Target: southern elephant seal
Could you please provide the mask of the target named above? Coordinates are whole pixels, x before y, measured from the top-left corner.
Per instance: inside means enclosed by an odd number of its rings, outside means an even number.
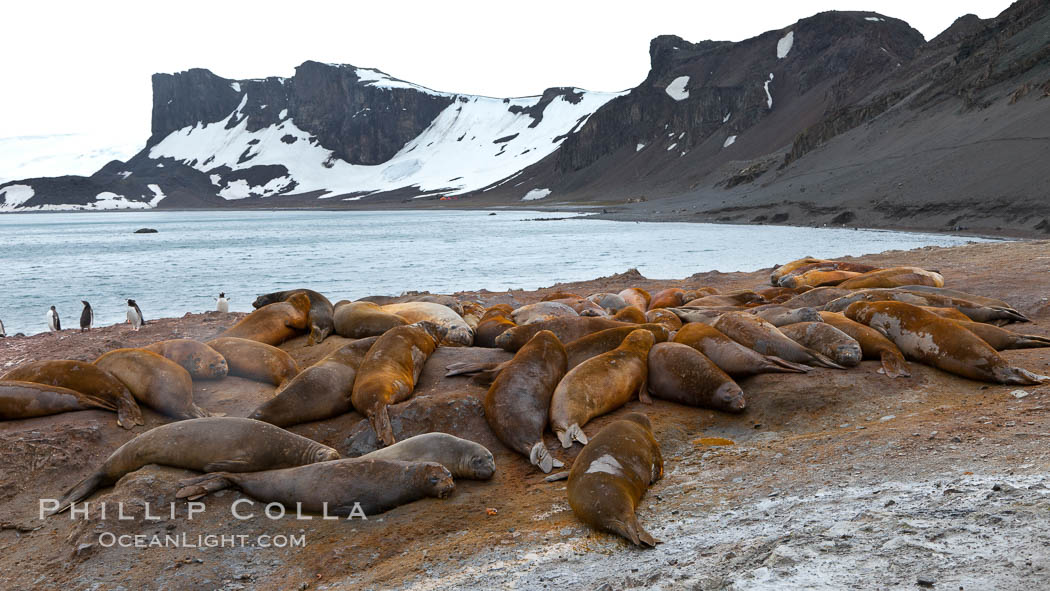
[[[700,323],[689,323],[677,332],[674,338],[674,342],[689,346],[702,353],[730,376],[746,376],[764,373],[806,373],[811,369],[807,366],[789,362],[778,357],[761,354],[735,341],[709,325]]]
[[[474,332],[462,317],[450,307],[440,304],[428,302],[410,302],[406,303],[391,304],[383,306],[381,310],[399,315],[411,323],[417,323],[426,321],[444,328],[445,332],[441,340],[441,344],[449,346],[472,346],[474,338]]]
[[[587,360],[612,350],[620,346],[625,338],[634,331],[640,329],[652,332],[656,343],[664,342],[670,339],[670,332],[663,324],[636,324],[596,332],[566,344],[565,348],[568,358],[568,369],[572,369]]]
[[[581,427],[592,419],[622,407],[637,393],[642,401],[650,402],[646,389],[647,367],[647,356],[655,341],[654,334],[646,330],[635,330],[615,349],[586,361],[569,371],[559,383],[552,396],[550,412],[550,426],[565,449],[571,447],[574,440],[587,445],[587,438]]]
[[[864,359],[877,359],[881,361],[883,373],[892,378],[910,376],[903,354],[897,346],[880,332],[870,327],[852,320],[839,313],[821,311],[820,315],[824,323],[834,327],[848,335],[860,344]]]
[[[343,337],[359,339],[380,335],[394,327],[410,324],[404,318],[394,313],[385,311],[377,304],[367,301],[356,301],[338,305],[335,309],[333,319],[335,332]]]
[[[66,492],[54,512],[61,512],[71,504],[82,500],[99,488],[113,484],[124,475],[149,464],[156,464],[207,472],[219,471],[244,472],[281,468],[338,459],[339,455],[334,449],[264,422],[244,418],[226,417],[209,417],[166,424],[152,429],[132,439],[110,454],[101,466]]]
[[[665,342],[655,344],[648,354],[648,392],[653,397],[695,407],[738,413],[745,409],[746,403],[743,391],[730,376],[702,353],[691,347],[680,343]]]
[[[137,401],[158,412],[167,416],[179,419],[189,419],[209,416],[207,412],[196,405],[193,399],[193,388],[192,379],[187,371],[181,366],[170,360],[155,353],[141,349],[125,348],[107,352],[94,361],[94,365],[112,375],[126,386]]]
[[[526,325],[553,319],[558,318],[570,318],[579,316],[575,309],[563,303],[552,301],[545,301],[519,307],[512,312],[511,318],[517,325]]]
[[[445,467],[435,462],[407,462],[392,460],[355,458],[322,462],[282,469],[244,473],[218,472],[180,482],[177,498],[197,498],[207,493],[235,486],[251,497],[267,503],[279,503],[287,509],[294,508],[308,512],[336,516],[376,515],[397,507],[426,497],[447,498],[455,488],[453,477]]]
[[[923,285],[940,288],[944,286],[944,277],[939,273],[915,267],[894,267],[869,272],[842,282],[838,286],[844,289],[891,288],[914,285]]]
[[[160,355],[180,365],[190,373],[191,378],[206,380],[225,378],[228,373],[228,366],[224,357],[206,344],[198,341],[187,339],[173,339],[154,343],[142,348]]]
[[[298,365],[288,353],[276,347],[252,340],[232,337],[221,337],[207,342],[207,344],[222,355],[226,359],[228,366],[228,375],[266,382],[279,386],[299,373]]]
[[[484,401],[485,418],[495,435],[510,449],[529,458],[530,462],[546,473],[562,464],[551,455],[543,440],[543,434],[549,421],[550,404],[555,389],[567,371],[567,357],[565,348],[551,331],[540,331],[506,363],[502,365],[498,374],[486,394]]]
[[[775,356],[788,361],[837,369],[846,369],[822,354],[797,343],[784,335],[773,325],[753,315],[745,313],[728,313],[721,316],[713,325],[716,329],[737,342],[762,354]]]
[[[907,357],[954,374],[976,380],[1005,384],[1030,385],[1050,382],[1050,377],[1038,375],[1023,369],[1012,366],[989,345],[979,337],[954,321],[940,317],[915,306],[899,302],[855,302],[846,309],[845,317],[867,325],[883,333],[895,343]]]
[[[675,313],[668,309],[664,308],[657,308],[646,313],[646,323],[657,323],[665,325],[671,331],[677,331],[683,326],[683,322]]]
[[[32,382],[5,379],[0,381],[0,420],[11,420],[32,418],[82,410],[98,410],[117,411],[116,407],[111,400],[102,399],[85,395],[77,391],[66,388]]]
[[[248,417],[282,427],[334,417],[353,411],[351,395],[357,371],[365,356],[378,337],[371,337],[366,339],[359,339],[340,348],[300,372],[282,385],[273,397],[254,410]]]
[[[618,295],[626,301],[628,305],[633,306],[643,313],[648,310],[649,304],[651,300],[651,295],[646,290],[639,288],[631,287],[621,291]]]
[[[294,289],[275,292],[259,296],[253,302],[253,308],[258,309],[268,305],[289,300],[293,296],[297,294],[305,294],[309,300],[308,326],[309,334],[307,346],[311,346],[320,343],[334,331],[334,324],[333,320],[334,308],[326,296],[315,291],[307,289]]]
[[[354,408],[368,418],[379,441],[388,446],[396,443],[388,412],[388,406],[410,398],[426,361],[436,349],[446,333],[446,327],[425,321],[418,323],[394,328],[381,335],[367,353],[358,370],[351,397]]]
[[[309,314],[311,307],[309,297],[304,293],[294,293],[285,300],[265,305],[252,312],[223,333],[219,337],[242,338],[276,346],[310,328]]]
[[[66,360],[32,362],[18,367],[3,375],[0,380],[10,380],[30,382],[71,389],[88,397],[112,402],[118,416],[117,421],[120,426],[128,430],[143,423],[141,410],[133,395],[123,383],[111,374],[89,362]]]
[[[848,367],[853,367],[859,364],[863,357],[862,347],[857,341],[842,331],[822,321],[816,322],[802,322],[788,325],[779,328],[780,332],[792,340],[810,349],[817,351],[834,360],[838,364]]]
[[[633,325],[629,323],[620,322],[604,317],[576,317],[572,318],[560,318],[525,326],[516,326],[505,331],[496,338],[495,345],[509,352],[515,352],[527,343],[534,335],[543,330],[550,330],[562,343],[567,343],[592,333],[607,329]]]
[[[663,476],[663,460],[658,443],[653,435],[649,418],[639,413],[629,413],[600,430],[582,450],[573,465],[568,477],[567,490],[569,504],[578,518],[592,527],[617,534],[639,546],[655,546],[658,542],[639,524],[635,513],[640,501],[650,486]]]
[[[434,462],[442,465],[452,474],[453,478],[462,478],[475,480],[488,480],[492,478],[496,467],[492,453],[481,444],[446,433],[434,432],[417,435],[359,457],[359,459],[372,459],[395,460],[411,462]]]

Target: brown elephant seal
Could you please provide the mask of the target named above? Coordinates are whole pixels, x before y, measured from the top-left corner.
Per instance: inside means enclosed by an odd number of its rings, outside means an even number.
[[[0,420],[11,420],[32,418],[82,410],[99,410],[116,411],[116,405],[110,400],[97,398],[85,395],[77,391],[66,388],[32,382],[5,379],[0,381]]]
[[[180,482],[177,498],[198,498],[207,493],[235,486],[252,498],[268,503],[279,503],[286,509],[336,516],[376,515],[408,503],[427,497],[447,498],[455,488],[453,477],[445,467],[435,462],[407,462],[392,460],[355,458],[323,462],[289,468],[248,473],[218,472]]]
[[[253,303],[253,308],[258,309],[271,304],[287,301],[295,294],[305,294],[308,298],[310,303],[308,315],[308,324],[309,334],[307,346],[311,346],[324,341],[334,330],[334,307],[327,297],[315,291],[307,289],[293,289],[262,295],[256,298]]]
[[[417,435],[359,457],[363,460],[368,459],[396,460],[410,462],[435,462],[445,467],[454,478],[462,478],[476,480],[490,480],[496,469],[494,458],[491,452],[481,444],[446,433],[434,432]]]
[[[160,355],[180,365],[190,373],[191,378],[206,380],[223,379],[228,373],[228,366],[224,357],[206,344],[198,341],[187,339],[172,339],[151,344],[142,348]]]
[[[612,317],[613,320],[637,324],[646,323],[646,318],[645,313],[635,306],[633,305],[621,310]]]
[[[892,378],[910,376],[903,354],[896,345],[877,330],[849,319],[842,314],[829,312],[820,312],[822,320],[827,324],[834,327],[848,335],[860,344],[864,359],[877,359],[881,361],[883,373]]]
[[[663,476],[663,460],[658,443],[653,435],[649,418],[639,413],[629,413],[601,429],[577,457],[568,476],[567,489],[569,504],[579,519],[592,527],[619,535],[639,546],[655,546],[658,542],[637,521],[636,510],[642,498],[650,486]]]
[[[80,393],[86,397],[106,401],[117,411],[117,424],[126,429],[143,424],[141,410],[133,395],[121,381],[101,368],[89,362],[66,360],[32,362],[18,367],[3,375],[0,380],[22,381],[70,389]]]
[[[896,288],[873,288],[869,289],[856,290],[847,295],[834,300],[824,306],[824,311],[843,312],[852,303],[860,301],[872,302],[885,301],[900,302],[918,306],[953,307],[975,322],[1030,322],[1028,318],[1014,309],[995,306],[988,306],[956,297],[930,293],[924,293]]]
[[[944,277],[939,273],[915,267],[894,267],[869,272],[842,282],[838,286],[844,289],[891,288],[914,285],[923,285],[940,288],[944,286]]]
[[[705,307],[728,306],[734,307],[743,306],[754,304],[763,304],[768,303],[761,295],[749,290],[738,290],[738,291],[715,295],[706,295],[690,301],[685,304],[686,307]]]
[[[702,307],[690,308],[683,307],[679,308],[669,308],[684,324],[695,323],[713,325],[724,313],[735,311],[739,311],[739,308],[733,307]]]
[[[519,307],[513,311],[511,318],[517,325],[526,325],[553,319],[558,318],[568,318],[580,316],[573,308],[565,304],[551,301],[546,301]]]
[[[820,320],[819,322],[802,322],[788,325],[779,328],[780,332],[792,340],[810,349],[817,351],[830,358],[840,365],[848,367],[853,367],[859,364],[863,357],[861,344],[842,331]]]
[[[506,316],[490,316],[480,322],[475,333],[475,339],[474,346],[490,348],[497,348],[496,339],[502,334],[509,329],[518,326]]]
[[[434,351],[445,336],[446,327],[425,321],[414,324],[395,328],[381,335],[368,352],[358,369],[351,396],[354,408],[369,419],[379,441],[388,446],[396,443],[388,412],[388,406],[409,399],[426,361]]]
[[[566,344],[565,348],[568,359],[568,369],[572,369],[584,361],[613,350],[621,345],[626,337],[637,329],[646,330],[653,333],[656,343],[668,341],[671,336],[670,331],[663,324],[638,324],[603,330],[586,336]]]
[[[220,337],[206,343],[226,359],[228,366],[228,375],[269,383],[279,386],[299,373],[299,367],[293,358],[283,350],[257,341],[231,337]]]
[[[810,307],[796,308],[788,308],[784,306],[769,305],[752,308],[749,311],[759,317],[773,325],[779,327],[802,322],[819,322],[821,321],[818,309]]]
[[[549,293],[545,295],[541,298],[541,301],[551,301],[565,299],[576,299],[582,297],[577,294],[569,292],[555,291],[556,292]]]
[[[207,472],[221,471],[238,472],[250,472],[295,466],[338,459],[339,455],[334,449],[264,422],[244,418],[226,417],[210,417],[165,424],[147,431],[125,443],[110,455],[101,466],[66,492],[54,512],[62,512],[72,503],[82,500],[99,488],[113,484],[126,474],[149,464],[156,464]]]
[[[644,402],[650,402],[646,389],[648,352],[655,343],[653,333],[646,330],[635,330],[627,336],[619,347],[582,363],[569,371],[559,383],[552,396],[550,412],[550,426],[565,449],[571,447],[574,440],[586,445],[588,439],[581,428],[591,419],[613,411],[625,405],[636,392]]]
[[[502,364],[484,399],[484,412],[486,420],[494,433],[509,449],[529,458],[529,462],[548,474],[553,467],[560,467],[561,463],[552,456],[543,441],[543,434],[548,423],[551,399],[555,389],[567,371],[567,357],[565,347],[551,331],[540,331],[506,363]]]
[[[378,305],[372,302],[364,301],[358,301],[341,305],[336,307],[333,318],[335,332],[339,335],[348,338],[360,339],[380,335],[394,327],[410,324],[407,320],[396,314],[385,311]]]
[[[646,315],[646,323],[656,323],[665,325],[671,331],[677,331],[683,326],[683,322],[675,313],[668,309],[664,308],[650,310]]]
[[[862,273],[840,270],[836,270],[816,268],[805,272],[797,274],[790,274],[781,278],[779,285],[783,287],[796,288],[805,286],[812,287],[835,286],[840,284],[847,280],[860,276]]]
[[[685,324],[675,335],[674,342],[689,346],[702,353],[730,376],[746,376],[764,373],[807,373],[811,368],[807,366],[787,361],[774,356],[763,355],[735,341],[709,325],[698,323]]]
[[[282,385],[273,397],[254,410],[248,417],[282,427],[339,416],[355,410],[350,399],[357,371],[365,356],[378,337],[369,337],[345,345],[300,372]]]
[[[566,343],[573,341],[592,333],[607,329],[633,325],[627,323],[616,321],[606,317],[575,317],[571,318],[560,318],[525,326],[516,326],[505,331],[495,339],[495,345],[509,352],[515,352],[527,343],[534,335],[543,330],[550,330],[561,342]]]
[[[728,313],[721,316],[712,326],[735,341],[764,355],[772,355],[788,361],[837,369],[846,369],[824,355],[797,343],[784,335],[773,325],[751,314],[743,313]]]
[[[167,416],[179,419],[189,419],[209,416],[207,412],[194,404],[192,379],[187,371],[180,365],[155,353],[141,349],[125,348],[107,352],[94,361],[94,365],[112,375],[126,386],[137,401],[158,412]]]
[[[781,278],[786,275],[804,266],[819,263],[831,263],[832,261],[807,256],[781,265],[774,266],[770,276],[770,284],[777,287]]]
[[[617,294],[626,301],[628,305],[636,307],[640,311],[644,313],[648,308],[651,296],[646,290],[639,288],[631,287],[621,291]]]
[[[466,322],[457,312],[445,305],[429,302],[410,302],[382,306],[384,311],[396,314],[404,318],[411,323],[417,323],[425,321],[442,327],[446,330],[440,344],[448,346],[472,346],[474,338],[474,332]]]
[[[684,299],[686,292],[681,288],[673,287],[675,288],[668,288],[652,294],[647,311],[657,310],[656,309],[682,306],[688,300]]]
[[[588,296],[587,299],[595,303],[608,312],[608,313],[613,314],[630,305],[623,297],[617,294],[607,293],[599,293]]]
[[[968,320],[956,320],[956,322],[979,337],[998,351],[1009,350],[1050,347],[1050,338],[1036,335],[1028,335],[1015,333],[990,324],[973,322]]]
[[[508,304],[497,304],[487,307],[481,320],[484,320],[496,316],[510,317],[513,312],[514,308]]]
[[[461,302],[462,311],[460,315],[470,328],[475,331],[485,313],[485,309],[480,303],[469,301]]]
[[[294,293],[286,300],[265,305],[257,309],[220,335],[220,337],[242,338],[276,346],[310,328],[309,315],[311,306],[309,296],[304,293]]]
[[[692,347],[679,343],[665,342],[654,345],[648,354],[648,392],[653,397],[695,407],[734,413],[741,412],[747,407],[743,391],[730,376],[704,355]]]
[[[976,380],[1005,384],[1030,385],[1050,382],[1050,377],[1038,375],[1023,369],[1012,366],[982,339],[954,321],[940,317],[915,306],[899,302],[884,302],[855,302],[847,308],[845,315],[852,320],[868,325],[889,337],[907,357],[954,374]]]

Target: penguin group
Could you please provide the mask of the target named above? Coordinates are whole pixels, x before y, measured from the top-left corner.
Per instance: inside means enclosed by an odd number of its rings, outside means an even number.
[[[135,299],[127,299],[126,319],[128,323],[136,331],[147,323]],[[80,319],[80,326],[81,332],[90,331],[94,326],[94,313],[91,304],[87,301],[82,300],[83,307]],[[51,306],[45,315],[49,331],[56,332],[62,330],[61,321],[59,314],[55,306]],[[216,299],[216,310],[221,313],[229,313],[229,299],[223,291]],[[0,338],[7,337],[1,320],[0,321]]]

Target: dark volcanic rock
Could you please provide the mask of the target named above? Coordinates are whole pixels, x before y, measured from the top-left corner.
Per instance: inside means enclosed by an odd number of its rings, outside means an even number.
[[[136,234],[147,234],[158,233],[158,230],[151,228],[142,228],[135,231],[133,232]]]

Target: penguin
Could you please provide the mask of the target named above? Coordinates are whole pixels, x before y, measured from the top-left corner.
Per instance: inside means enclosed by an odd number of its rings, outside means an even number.
[[[128,306],[127,311],[127,320],[137,332],[140,327],[146,323],[136,302],[132,299],[128,299],[127,302]]]
[[[6,334],[2,320],[0,320],[0,338],[6,338]]]
[[[48,326],[50,331],[60,331],[61,327],[60,318],[55,306],[51,306],[47,314],[47,318]]]
[[[93,326],[94,315],[93,310],[89,302],[81,300],[84,307],[80,319],[80,327],[82,332],[90,330]]]
[[[216,300],[217,304],[217,311],[221,313],[229,313],[229,299],[226,297],[224,292],[221,292]]]

